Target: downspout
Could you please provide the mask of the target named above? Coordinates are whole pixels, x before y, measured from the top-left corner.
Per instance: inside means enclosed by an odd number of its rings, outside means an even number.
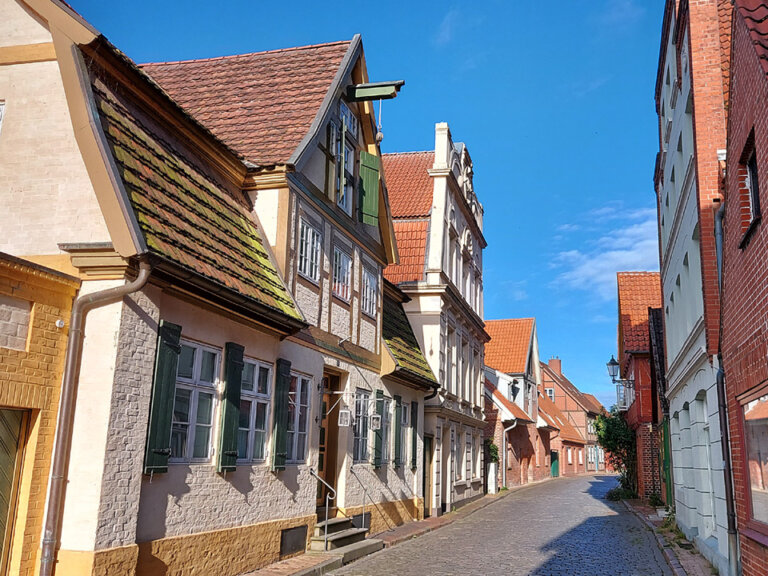
[[[505,428],[503,432],[503,455],[502,485],[505,489],[507,486],[507,480],[506,476],[507,464],[507,433],[516,427],[518,423],[518,421],[515,417],[514,422],[511,426]]]
[[[720,300],[720,314],[718,348],[718,369],[716,381],[720,427],[722,456],[724,464],[724,478],[726,502],[727,529],[729,544],[729,562],[732,574],[737,574],[739,561],[737,556],[738,544],[731,459],[728,411],[725,387],[725,372],[723,367],[722,348],[722,308],[723,300],[722,296],[723,240],[725,205],[723,202],[715,215],[715,231],[718,284]]]
[[[146,261],[142,259],[139,263],[139,272],[135,280],[127,284],[80,296],[75,301],[72,308],[61,394],[54,449],[52,457],[51,480],[47,513],[45,520],[42,545],[40,576],[51,576],[55,560],[56,543],[59,537],[61,516],[65,482],[68,468],[71,439],[83,338],[83,329],[85,317],[90,310],[136,292],[145,286],[150,276],[152,266]]]

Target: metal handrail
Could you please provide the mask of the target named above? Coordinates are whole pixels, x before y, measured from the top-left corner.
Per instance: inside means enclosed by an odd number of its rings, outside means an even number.
[[[357,479],[361,486],[364,494],[363,499],[362,529],[366,529],[366,500],[368,496],[368,491],[365,485],[357,474],[354,470],[354,466],[350,466],[350,473]]]
[[[336,490],[332,487],[314,471],[311,467],[309,470],[310,474],[322,483],[328,490],[326,493],[325,502],[325,513],[324,536],[324,551],[327,551],[328,525],[329,502],[331,499],[335,500],[336,496]],[[331,491],[333,494],[331,497]]]

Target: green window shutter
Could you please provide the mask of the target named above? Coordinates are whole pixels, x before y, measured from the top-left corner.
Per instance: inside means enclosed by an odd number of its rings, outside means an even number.
[[[417,470],[417,457],[418,435],[417,431],[418,411],[418,402],[411,402],[411,444],[412,444],[411,451],[411,470]]]
[[[177,325],[161,320],[159,325],[156,358],[144,465],[144,474],[165,473],[168,469],[168,461],[171,452],[170,448],[171,428],[178,360],[180,352],[180,345],[181,327]]]
[[[380,417],[381,425],[379,429],[374,431],[374,441],[373,462],[374,468],[380,468],[382,461],[382,448],[383,418],[383,409],[384,403],[382,390],[376,390],[376,412]]]
[[[394,467],[398,468],[403,464],[402,451],[404,447],[401,444],[402,411],[402,404],[401,397],[397,395],[394,396],[395,406],[394,431]]]
[[[379,188],[380,160],[378,156],[362,151],[360,153],[360,219],[363,223],[378,227],[379,199]]]
[[[225,384],[221,414],[221,429],[219,445],[217,472],[229,472],[236,471],[238,451],[238,436],[240,400],[243,366],[244,346],[228,341],[225,346]]]
[[[290,376],[291,362],[284,359],[277,359],[276,366],[275,405],[274,410],[272,444],[272,471],[277,471],[284,470],[287,456],[287,436],[289,401]]]

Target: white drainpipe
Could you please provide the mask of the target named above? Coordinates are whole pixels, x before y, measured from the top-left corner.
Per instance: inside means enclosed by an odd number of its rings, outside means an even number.
[[[506,471],[507,469],[507,433],[516,427],[518,423],[518,419],[514,419],[514,423],[510,426],[504,429],[503,434],[503,455],[502,484],[503,487],[507,487]]]

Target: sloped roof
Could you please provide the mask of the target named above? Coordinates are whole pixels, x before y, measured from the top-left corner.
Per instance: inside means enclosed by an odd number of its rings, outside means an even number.
[[[204,162],[187,155],[177,143],[179,138],[162,127],[119,89],[118,82],[99,68],[91,65],[93,93],[102,128],[149,251],[183,270],[191,277],[202,277],[225,292],[237,295],[294,321],[301,321],[302,317],[269,255],[257,225],[251,217],[239,190],[233,193],[204,168]],[[150,83],[145,81],[147,90],[154,90]]]
[[[535,318],[524,318],[521,319],[486,320],[485,325],[486,332],[490,335],[491,339],[485,346],[485,364],[499,371],[510,374],[521,374],[525,373],[530,350],[532,334]]]
[[[433,182],[427,171],[434,165],[434,152],[430,151],[420,152],[392,153],[382,155],[383,171],[385,175],[391,210],[393,218],[414,218],[428,216],[431,210],[433,198]]]
[[[619,353],[623,356],[624,352],[649,352],[648,307],[658,308],[662,306],[661,285],[659,272],[619,272],[617,276],[619,317],[620,328],[623,341],[619,341]]]
[[[539,393],[538,397],[539,409],[545,420],[556,428],[560,430],[560,436],[565,441],[583,444],[586,443],[580,433],[570,424],[565,416],[549,398],[545,394]]]
[[[394,220],[393,224],[399,257],[399,264],[387,266],[384,271],[385,278],[395,284],[418,281],[422,280],[424,275],[427,242],[429,231],[429,220],[410,220],[406,221]]]
[[[396,362],[398,372],[402,372],[414,376],[422,382],[437,386],[438,383],[420,347],[401,303],[388,296],[385,291],[383,303],[382,338]]]
[[[768,2],[759,0],[735,0],[735,6],[739,13],[742,17],[746,25],[761,65],[765,74],[768,74]]]
[[[752,408],[746,412],[744,416],[746,420],[750,421],[768,419],[768,403],[765,399],[761,399],[757,402],[756,402]]]
[[[247,159],[259,165],[285,164],[308,132],[350,46],[350,40],[330,43],[215,58],[170,62],[148,63],[141,66],[165,91],[195,118],[229,146]]]
[[[605,408],[602,404],[594,395],[587,393],[583,393],[583,395],[591,404],[594,412],[599,414],[603,414],[607,412]]]
[[[549,376],[587,412],[600,413],[598,406],[600,406],[599,401],[596,407],[592,401],[587,398],[587,395],[582,392],[562,373],[559,374],[550,367],[548,363],[540,362],[541,368],[550,375]]]
[[[508,411],[509,411],[516,420],[529,423],[533,423],[533,421],[518,405],[507,399],[487,378],[485,381],[485,390],[493,399],[496,403],[504,407]]]

